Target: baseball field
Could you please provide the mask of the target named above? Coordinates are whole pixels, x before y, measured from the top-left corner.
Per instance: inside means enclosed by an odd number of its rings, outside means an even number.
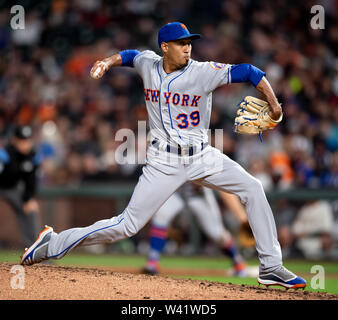
[[[24,268],[21,287],[16,288],[15,284],[20,282],[18,270],[12,267],[18,264],[20,252],[14,251],[0,251],[0,300],[14,300],[18,299],[31,300],[74,300],[92,299],[131,300],[296,300],[306,300],[310,299],[321,300],[338,300],[338,263],[330,261],[317,261],[289,260],[285,261],[285,266],[291,269],[306,279],[308,284],[306,290],[286,290],[282,288],[271,287],[267,288],[258,285],[256,278],[238,278],[227,275],[226,270],[231,268],[229,261],[221,257],[195,257],[164,256],[161,262],[161,270],[158,276],[141,275],[141,270],[147,258],[139,255],[110,254],[96,255],[75,250],[72,254],[60,260],[53,260],[51,264],[42,264]],[[254,266],[258,265],[258,261],[254,259],[248,261],[249,265]]]

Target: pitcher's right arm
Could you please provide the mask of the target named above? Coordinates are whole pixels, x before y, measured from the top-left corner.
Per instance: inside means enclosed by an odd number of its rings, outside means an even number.
[[[97,79],[101,78],[106,71],[111,67],[128,66],[132,67],[134,58],[140,53],[138,50],[125,50],[120,52],[102,60],[96,61],[90,71],[90,76],[95,79]]]

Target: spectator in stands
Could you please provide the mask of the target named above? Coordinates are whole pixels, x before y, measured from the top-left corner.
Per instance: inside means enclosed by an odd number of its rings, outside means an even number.
[[[333,216],[333,211],[329,202],[320,200],[312,201],[305,204],[298,213],[296,218],[292,226],[292,233],[295,239],[295,244],[303,253],[306,258],[325,258],[330,257],[331,251],[333,247],[333,227],[334,223]]]

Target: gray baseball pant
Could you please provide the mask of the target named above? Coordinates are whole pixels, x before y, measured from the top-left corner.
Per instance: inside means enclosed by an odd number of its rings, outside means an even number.
[[[215,148],[209,146],[201,152],[190,157],[174,157],[165,151],[156,150],[152,147],[148,148],[146,165],[143,170],[129,203],[122,213],[109,219],[99,221],[90,226],[82,228],[74,228],[63,231],[58,234],[54,232],[51,237],[48,248],[48,257],[58,259],[62,257],[76,247],[96,244],[113,243],[132,236],[142,229],[168,198],[185,182],[190,181],[218,190],[226,191],[237,194],[246,208],[249,223],[252,229],[260,262],[260,270],[268,271],[276,268],[282,264],[281,248],[278,241],[274,218],[261,183],[255,178],[244,170],[241,166]]]

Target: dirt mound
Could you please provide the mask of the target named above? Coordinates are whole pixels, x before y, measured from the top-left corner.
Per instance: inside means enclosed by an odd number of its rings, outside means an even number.
[[[13,284],[20,284],[12,279],[20,274],[11,273],[11,268],[15,265],[7,263],[0,263],[0,300],[12,300],[21,299],[28,300],[32,299],[41,300],[64,300],[73,299],[80,300],[84,299],[134,300],[234,300],[303,300],[311,299],[322,300],[338,300],[338,295],[323,293],[315,293],[307,291],[295,291],[291,290],[266,288],[255,286],[239,285],[205,281],[176,279],[158,276],[151,276],[117,272],[106,269],[70,267],[64,267],[49,265],[36,265],[24,268],[24,289],[12,289]]]

